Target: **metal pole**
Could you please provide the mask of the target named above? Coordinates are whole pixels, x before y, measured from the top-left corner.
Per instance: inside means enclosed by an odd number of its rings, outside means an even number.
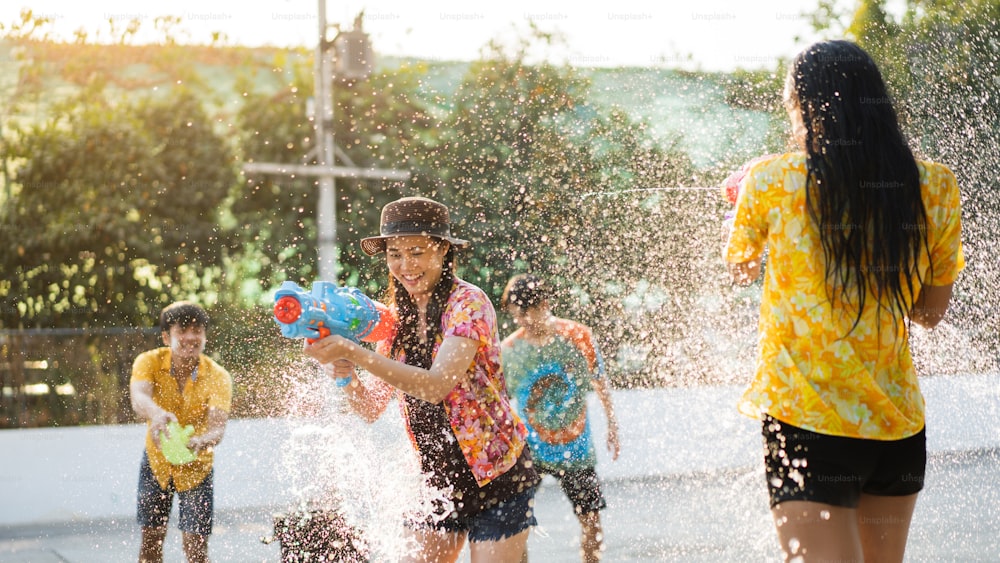
[[[354,166],[332,166],[274,163],[258,163],[254,162],[243,164],[244,172],[304,176],[314,176],[318,177],[326,175],[355,179],[393,180],[407,180],[410,176],[409,171],[401,170],[370,168],[361,168]],[[341,160],[346,160],[343,154]]]
[[[328,53],[326,36],[327,32],[326,0],[318,0],[319,41],[317,46],[315,67],[316,71],[315,84],[317,114],[316,125],[319,165],[332,168],[335,164],[334,153],[334,126],[333,122],[334,110],[332,70]],[[335,178],[333,174],[321,174],[319,178],[319,190],[317,215],[319,280],[338,282],[338,270],[336,230],[336,193]]]
[[[314,126],[317,164],[265,163],[244,163],[243,172],[294,176],[305,175],[318,177],[317,224],[318,280],[338,282],[340,268],[337,242],[336,191],[335,181],[336,177],[388,180],[407,180],[411,174],[405,170],[359,168],[340,150],[340,158],[348,166],[336,166],[336,157],[338,150],[334,141],[334,56],[335,51],[332,43],[327,41],[326,0],[318,0],[318,15],[319,35],[314,64],[314,101],[312,115]],[[362,32],[362,14],[355,21],[355,31]],[[365,49],[369,48],[365,38]]]

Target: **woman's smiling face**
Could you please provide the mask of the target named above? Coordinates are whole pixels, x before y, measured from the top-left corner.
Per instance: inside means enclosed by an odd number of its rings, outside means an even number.
[[[415,302],[425,302],[431,295],[443,272],[445,258],[448,248],[448,243],[428,236],[414,235],[389,238],[386,243],[386,260],[390,273],[405,289]]]

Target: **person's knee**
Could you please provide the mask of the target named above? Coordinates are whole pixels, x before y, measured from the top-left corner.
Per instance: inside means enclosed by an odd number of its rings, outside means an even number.
[[[163,557],[163,546],[168,528],[164,527],[143,527],[141,540],[139,560],[140,563],[162,563]]]
[[[167,532],[167,526],[158,526],[154,527],[142,527],[142,540],[143,544],[153,544],[162,545]]]

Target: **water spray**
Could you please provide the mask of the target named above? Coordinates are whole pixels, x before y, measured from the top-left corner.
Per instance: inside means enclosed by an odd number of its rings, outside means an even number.
[[[673,191],[719,191],[720,187],[686,186],[672,186],[668,187],[656,187],[609,191],[589,192],[581,194],[581,200],[591,196],[618,195],[633,193],[646,192]]]

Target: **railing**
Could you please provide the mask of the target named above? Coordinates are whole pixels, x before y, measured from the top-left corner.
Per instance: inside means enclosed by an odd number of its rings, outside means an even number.
[[[159,328],[104,328],[100,329],[52,329],[0,330],[0,428],[18,428],[128,423],[134,420],[127,395],[132,362],[137,354],[158,345]]]

